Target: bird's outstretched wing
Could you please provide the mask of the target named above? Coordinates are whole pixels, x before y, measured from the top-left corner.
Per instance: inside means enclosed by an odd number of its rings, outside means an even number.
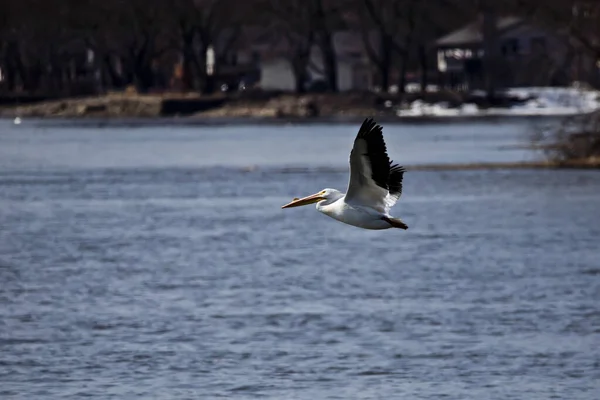
[[[402,193],[402,186],[404,167],[393,163],[388,156],[385,142],[383,138],[382,127],[374,122],[372,118],[367,118],[361,126],[355,139],[353,148],[350,154],[350,177],[346,197],[348,202],[372,207],[383,213],[388,213],[390,208],[396,203]]]

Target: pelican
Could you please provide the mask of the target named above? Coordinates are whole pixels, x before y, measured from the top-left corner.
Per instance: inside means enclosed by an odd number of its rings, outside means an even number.
[[[367,118],[362,124],[356,137],[349,157],[350,173],[348,188],[345,194],[335,189],[326,188],[317,193],[301,198],[295,198],[289,203],[282,206],[283,209],[301,206],[316,203],[316,210],[338,221],[360,228],[372,230],[379,230],[393,228],[408,229],[407,225],[401,220],[389,214],[391,208],[398,200],[402,193],[402,184],[405,168],[392,162],[388,156],[381,126],[375,123],[373,119]]]

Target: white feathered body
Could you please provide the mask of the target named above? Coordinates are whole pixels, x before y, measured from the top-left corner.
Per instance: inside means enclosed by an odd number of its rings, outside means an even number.
[[[390,217],[385,213],[380,212],[370,207],[349,202],[343,194],[338,192],[340,197],[333,201],[322,201],[316,204],[317,210],[326,215],[341,222],[364,229],[377,230],[388,229],[393,227],[381,217]]]

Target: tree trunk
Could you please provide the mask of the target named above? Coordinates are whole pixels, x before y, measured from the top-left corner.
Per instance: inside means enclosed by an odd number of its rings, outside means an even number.
[[[381,56],[379,60],[378,67],[380,78],[380,82],[383,92],[388,92],[390,84],[390,74],[392,59],[392,55],[393,39],[388,35],[382,32],[381,35]]]
[[[147,39],[141,47],[141,48],[132,50],[132,69],[134,82],[137,90],[144,93],[153,87],[155,79],[151,64],[150,50],[151,46]]]
[[[154,85],[154,76],[153,72],[149,66],[144,62],[136,63],[134,70],[134,75],[135,83],[136,87],[139,92],[144,93],[148,92]]]
[[[298,61],[292,62],[292,68],[294,75],[295,92],[298,94],[306,93],[306,88],[305,84],[307,80],[307,67],[306,63],[301,60],[296,60]]]
[[[307,36],[299,39],[294,37],[288,33],[287,38],[288,45],[290,46],[290,53],[288,53],[288,61],[290,64],[294,77],[295,93],[305,93],[307,90],[306,85],[309,75],[308,69],[311,55],[311,50],[314,43],[314,33],[312,30],[307,33]]]
[[[64,93],[68,88],[65,87],[64,82],[62,78],[62,71],[61,64],[60,60],[59,60],[54,57],[50,62],[51,68],[48,85],[46,89],[55,93]]]
[[[328,90],[332,92],[338,92],[337,56],[335,50],[332,33],[328,25],[327,16],[324,9],[322,0],[317,0],[315,4],[316,8],[316,19],[319,27],[319,31],[318,35],[319,39],[319,46],[322,57],[325,76],[325,79],[328,85]]]
[[[404,54],[402,55],[402,59],[400,69],[398,87],[398,93],[402,95],[406,92],[406,84],[407,80],[406,78],[408,67],[409,59],[409,55],[408,50],[405,50]]]
[[[199,90],[198,79],[199,75],[197,66],[196,68],[197,61],[194,52],[194,38],[195,36],[193,30],[186,30],[182,29],[181,35],[182,47],[182,70],[183,74],[182,78],[182,82],[184,90]]]
[[[422,92],[426,92],[428,84],[429,84],[428,67],[427,50],[425,44],[420,44],[418,48],[418,55],[421,72],[421,80],[420,84]]]
[[[146,73],[145,68],[139,61],[135,61],[133,67],[133,82],[137,90],[141,93],[147,92],[150,87],[149,79]]]
[[[4,58],[5,62],[3,66],[3,72],[7,90],[11,92],[15,91],[17,86],[17,77],[18,73],[15,64],[14,59],[14,45],[10,42],[6,47],[4,54]]]
[[[16,87],[16,72],[12,64],[13,63],[7,63],[3,68],[4,79],[5,79],[7,91],[11,92],[15,91]]]
[[[338,92],[339,88],[338,87],[337,60],[332,35],[328,32],[321,32],[320,47],[324,68],[325,76],[329,91],[334,92]]]
[[[495,98],[497,88],[496,75],[496,67],[498,47],[497,38],[497,17],[495,12],[489,8],[484,8],[483,19],[484,57],[485,87],[488,99],[491,100]]]
[[[204,94],[211,94],[215,92],[216,90],[216,83],[214,77],[214,75],[211,75],[205,74],[202,90],[203,95]]]
[[[401,50],[401,54],[402,58],[398,89],[399,94],[404,94],[406,90],[406,76],[410,59],[412,52],[415,33],[416,27],[416,4],[412,0],[407,10],[408,22],[408,31],[405,39],[404,46]]]
[[[118,74],[111,61],[109,53],[103,56],[103,63],[102,68],[107,76],[109,81],[108,86],[114,87],[119,89],[124,86],[123,77]]]
[[[25,90],[30,93],[34,93],[38,91],[40,86],[40,83],[42,79],[42,70],[41,61],[37,60],[32,66],[27,68],[27,78],[25,82]]]
[[[190,59],[191,55],[185,51],[183,53],[182,68],[182,72],[181,81],[184,91],[191,90],[197,90],[197,85],[194,72],[193,65],[193,61]]]
[[[13,60],[16,72],[19,78],[20,84],[20,89],[24,91],[28,90],[29,85],[29,76],[28,69],[23,61],[21,53],[19,48],[17,44],[15,44],[13,54]]]

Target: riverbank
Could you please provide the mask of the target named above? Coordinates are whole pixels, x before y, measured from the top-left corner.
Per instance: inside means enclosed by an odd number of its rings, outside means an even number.
[[[102,118],[106,119],[125,118],[163,118],[174,117],[199,120],[231,118],[240,118],[264,120],[338,118],[362,118],[370,116],[388,120],[476,119],[497,117],[563,116],[589,113],[600,108],[600,95],[595,91],[572,88],[513,88],[491,102],[479,92],[465,93],[442,91],[422,93],[408,93],[401,96],[387,93],[357,92],[332,94],[326,93],[297,95],[278,92],[252,91],[204,96],[193,93],[186,94],[178,93],[144,94],[132,93],[112,93],[100,96],[43,100],[24,104],[17,101],[0,103],[0,117],[16,118]]]
[[[600,169],[600,158],[594,157],[585,159],[571,160],[563,162],[545,161],[519,162],[480,163],[452,164],[426,164],[409,166],[405,169],[416,171],[447,171],[470,170],[494,170],[535,169]]]
[[[155,118],[168,115],[191,114],[196,112],[221,106],[226,99],[222,97],[204,97],[194,94],[155,94],[143,95],[132,93],[111,93],[99,96],[54,99],[23,104],[13,103],[0,105],[0,116],[4,117],[37,118],[103,118],[108,119],[131,118]]]
[[[218,94],[211,96],[202,96],[195,94],[152,94],[144,95],[133,93],[116,93],[99,96],[48,100],[25,104],[0,104],[0,116],[6,117],[67,118],[142,118],[183,117],[193,119],[237,118],[273,119],[331,117],[352,115],[358,117],[388,114],[393,115],[392,106],[399,101],[392,100],[387,96],[382,96],[372,93],[336,94],[316,94],[298,95],[268,92],[251,92],[253,93]]]

